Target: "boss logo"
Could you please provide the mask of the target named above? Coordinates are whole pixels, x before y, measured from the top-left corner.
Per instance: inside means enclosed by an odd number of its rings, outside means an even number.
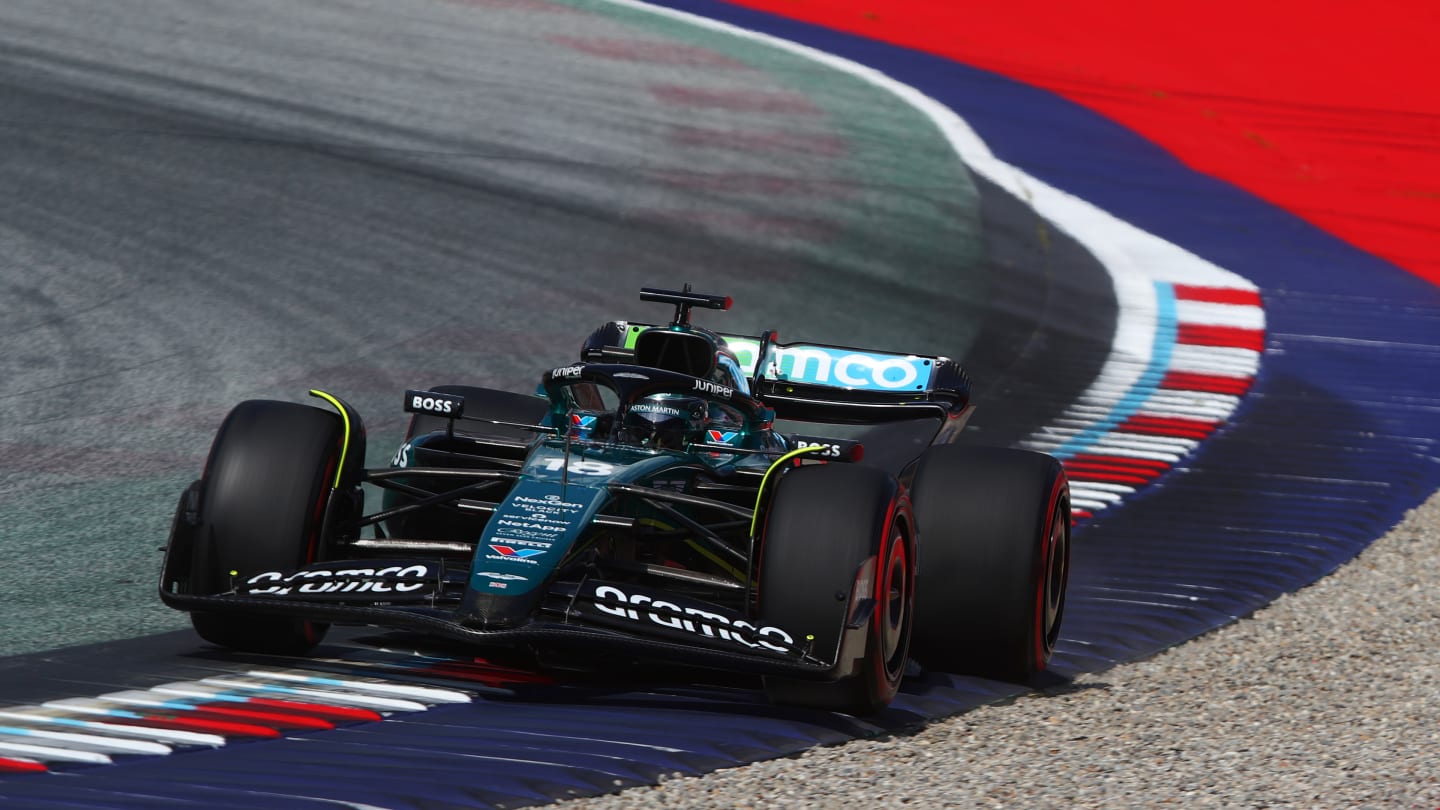
[[[842,452],[841,447],[836,444],[801,440],[796,443],[797,449],[820,448],[812,454],[822,457],[829,458],[838,458],[842,456]]]
[[[412,413],[422,413],[453,418],[463,415],[464,399],[461,397],[426,391],[408,390],[405,395],[405,411]]]
[[[453,412],[457,403],[451,400],[441,399],[430,397],[422,397],[418,395],[412,398],[412,408],[418,411],[423,411],[427,412],[449,414]]]
[[[804,450],[810,450],[806,457],[841,460],[858,461],[863,457],[863,444],[852,440],[834,439],[796,435],[787,437],[795,449]]]

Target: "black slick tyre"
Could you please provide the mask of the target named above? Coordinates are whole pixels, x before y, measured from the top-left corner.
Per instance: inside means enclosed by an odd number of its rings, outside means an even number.
[[[1070,552],[1070,511],[1067,479],[1059,461],[1045,454],[1005,448],[942,446],[929,449],[918,463],[911,492],[920,540],[920,572],[917,582],[915,630],[912,642],[912,657],[928,668],[1024,683],[1046,668],[1060,632],[1068,583]]]
[[[213,594],[229,591],[234,583],[264,571],[289,571],[321,558],[321,532],[326,502],[337,470],[344,430],[339,416],[319,409],[287,402],[252,400],[238,404],[223,422],[210,451],[202,481],[190,585],[194,593]],[[318,644],[328,625],[292,618],[213,612],[192,612],[192,624],[202,639],[227,648],[262,653],[301,654]]]
[[[896,693],[907,666],[914,600],[914,554],[909,503],[893,476],[875,468],[828,463],[792,469],[777,484],[765,521],[758,574],[760,621],[798,635],[796,642],[808,635],[813,657],[835,662],[831,681],[812,681],[773,677],[765,678],[766,694],[776,704],[805,706],[862,715],[875,713],[887,706]]]

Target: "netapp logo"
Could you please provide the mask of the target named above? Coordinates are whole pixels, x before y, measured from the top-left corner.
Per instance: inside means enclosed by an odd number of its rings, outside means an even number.
[[[736,643],[753,649],[759,647],[779,652],[790,652],[795,644],[793,638],[782,629],[766,625],[757,627],[743,620],[729,618],[721,614],[690,607],[683,608],[673,603],[656,599],[644,594],[627,594],[619,588],[609,585],[600,585],[594,589],[595,609],[609,615],[639,622],[648,621],[661,626]]]

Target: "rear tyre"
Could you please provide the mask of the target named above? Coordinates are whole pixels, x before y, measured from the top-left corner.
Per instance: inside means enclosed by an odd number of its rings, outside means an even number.
[[[1024,683],[1046,668],[1057,641],[1064,612],[1070,562],[1070,512],[1067,478],[1059,462],[1046,454],[1003,448],[942,446],[929,449],[919,462],[911,492],[921,544],[922,568],[917,584],[915,628],[911,654],[928,668]]]
[[[888,705],[899,687],[908,659],[914,597],[913,550],[909,505],[894,478],[880,469],[828,463],[791,470],[777,484],[764,530],[759,571],[760,620],[796,635],[799,643],[809,634],[813,656],[836,661],[833,681],[811,681],[766,677],[766,692],[773,703],[812,707],[858,715],[873,714]]]
[[[321,530],[327,498],[337,470],[344,430],[339,416],[311,407],[286,402],[251,400],[238,404],[225,419],[213,444],[203,477],[190,586],[193,593],[212,594],[229,591],[235,583],[262,571],[295,570],[321,557]],[[318,644],[329,625],[297,619],[215,612],[191,612],[193,628],[205,640],[224,647],[260,653],[301,654]]]

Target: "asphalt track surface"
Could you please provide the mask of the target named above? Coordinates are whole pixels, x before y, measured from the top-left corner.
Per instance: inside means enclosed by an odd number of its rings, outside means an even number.
[[[411,385],[465,380],[526,391],[539,369],[572,359],[579,336],[609,317],[645,317],[633,294],[639,285],[687,281],[736,296],[741,306],[714,324],[743,332],[779,325],[783,336],[963,355],[981,384],[975,439],[1008,444],[1054,416],[1092,376],[1114,309],[1095,264],[1018,204],[969,176],[916,114],[862,84],[781,55],[600,6],[570,7],[528,0],[454,3],[432,1],[403,4],[235,5],[134,2],[105,5],[12,2],[0,11],[0,179],[0,280],[4,281],[0,504],[8,566],[0,581],[7,610],[0,655],[173,629],[184,622],[153,600],[154,568],[175,492],[196,473],[214,426],[233,402],[253,395],[295,399],[311,385],[341,393],[371,417],[372,463],[382,462],[400,433],[396,392]],[[17,701],[99,693],[110,684],[198,677],[214,668],[184,632],[104,647],[0,659],[0,692]],[[169,774],[233,761],[266,766],[305,746],[278,743],[88,771],[90,791]],[[1239,431],[1188,478],[1191,488],[1232,489],[1227,470],[1254,453],[1256,435]],[[736,760],[795,749],[775,711],[754,709]],[[1171,514],[1161,498],[1109,518],[1108,532],[1142,541]],[[519,707],[525,717],[553,723],[573,712],[542,697]],[[1263,432],[1287,399],[1263,399],[1250,415]],[[897,714],[941,700],[919,681]],[[1109,659],[1139,652],[1121,624]],[[462,715],[438,708],[414,727],[434,729]],[[1129,545],[1095,566],[1137,567]],[[405,722],[377,724],[376,738],[406,734]],[[6,789],[34,797],[46,786],[17,780]],[[837,719],[823,742],[858,732]],[[665,706],[663,693],[630,717]]]
[[[0,572],[0,691],[11,705],[214,673],[190,633],[151,635],[187,624],[154,597],[159,553],[178,491],[199,472],[211,436],[229,406],[250,396],[299,400],[310,386],[341,394],[369,417],[371,464],[383,464],[402,434],[398,395],[405,387],[463,381],[529,391],[541,370],[571,360],[583,335],[606,319],[664,316],[635,301],[639,286],[687,283],[735,297],[737,309],[706,322],[741,333],[777,326],[785,337],[964,357],[978,380],[975,440],[1008,445],[1057,414],[1092,377],[1110,342],[1114,308],[1105,274],[1089,256],[1022,205],[969,176],[938,132],[917,112],[869,85],[796,58],[595,3],[579,9],[539,2],[445,3],[205,4],[136,0],[113,4],[12,2],[0,12],[0,187],[13,190],[0,203],[0,415],[0,547],[15,564]],[[707,768],[795,749],[783,712],[775,721],[740,707],[735,744],[686,765]],[[837,741],[869,727],[839,719],[809,724],[806,740]],[[194,777],[133,773],[143,784],[204,791]],[[542,696],[523,714],[558,725],[569,712]],[[40,801],[45,785],[11,785],[8,801]],[[1086,301],[1087,318],[1052,319],[1061,302]],[[87,783],[74,798],[107,807],[106,789]]]
[[[778,327],[784,337],[965,357],[978,381],[976,437],[1008,445],[1074,398],[1108,343],[1114,307],[1095,262],[1019,204],[976,183],[918,113],[861,82],[749,43],[717,42],[647,15],[521,0],[306,3],[15,2],[0,12],[0,246],[0,464],[1,546],[13,564],[0,573],[0,655],[182,628],[184,618],[159,606],[152,585],[176,492],[198,473],[215,426],[234,402],[255,396],[299,400],[310,386],[344,395],[368,417],[372,464],[383,463],[402,432],[397,396],[405,387],[464,381],[529,391],[539,370],[572,359],[581,336],[606,319],[660,316],[635,301],[639,286],[689,283],[735,297],[737,309],[707,322],[732,331]],[[1051,320],[1060,301],[1085,302],[1086,319]]]
[[[0,14],[1,178],[18,192],[0,204],[0,277],[6,282],[1,440],[9,451],[0,487],[7,551],[27,564],[0,579],[8,609],[0,649],[12,653],[179,627],[153,599],[154,568],[175,492],[197,472],[212,430],[232,402],[255,395],[295,399],[313,385],[344,395],[371,417],[372,463],[382,462],[400,433],[396,393],[409,385],[466,380],[527,391],[539,369],[572,359],[579,336],[607,318],[647,316],[633,298],[639,285],[687,281],[736,296],[739,307],[714,325],[745,332],[778,325],[785,336],[964,356],[980,383],[976,440],[1009,444],[1056,413],[1092,376],[1114,309],[1094,262],[1022,207],[968,176],[915,114],[857,82],[732,42],[720,51],[703,36],[595,5],[582,10],[529,0],[226,6],[133,1],[104,7],[12,2]],[[66,655],[13,658],[3,679],[15,699],[46,696],[14,666]]]

